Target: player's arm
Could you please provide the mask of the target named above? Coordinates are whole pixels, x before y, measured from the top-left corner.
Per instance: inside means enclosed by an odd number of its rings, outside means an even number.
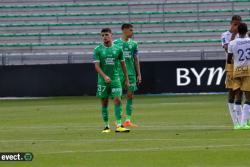
[[[121,65],[125,78],[125,85],[127,89],[129,86],[129,81],[127,69],[125,61],[121,61]]]
[[[95,65],[95,69],[99,75],[101,75],[104,79],[106,83],[110,83],[111,81],[111,80],[102,70],[100,66],[100,58],[99,53],[97,49],[94,50],[94,54],[93,58],[94,60],[93,61]]]
[[[104,73],[100,67],[100,62],[97,61],[93,63],[95,63],[95,69],[97,72],[99,74],[103,77],[106,83],[110,83],[111,81],[111,79]]]
[[[225,50],[225,52],[227,52],[228,46],[227,37],[226,39],[225,33],[222,33],[221,36],[221,42],[222,46]]]
[[[227,64],[233,64],[233,56],[232,47],[232,43],[230,42],[228,46],[228,50],[227,59]]]
[[[142,80],[140,66],[139,58],[138,53],[138,45],[136,42],[133,55],[134,59],[136,72],[137,78],[137,83],[138,85],[141,84]]]
[[[223,47],[224,48],[226,53],[228,52],[228,44],[224,44]]]
[[[121,65],[125,78],[125,84],[126,90],[129,86],[129,82],[128,73],[126,65],[125,60],[122,49],[120,49],[120,53],[119,58]]]
[[[228,45],[230,41],[227,40],[229,39],[225,39],[227,38],[222,36],[222,46],[227,54],[228,50]]]
[[[136,70],[137,76],[137,83],[140,84],[141,84],[142,80],[140,68],[139,56],[137,55],[134,56]]]
[[[233,60],[233,54],[232,53],[228,53],[227,58],[227,64],[233,64],[232,58]]]
[[[237,33],[233,33],[230,39],[230,41],[225,41],[227,42],[223,44],[223,48],[224,48],[226,52],[228,52],[228,48],[229,42],[235,39],[237,35]]]

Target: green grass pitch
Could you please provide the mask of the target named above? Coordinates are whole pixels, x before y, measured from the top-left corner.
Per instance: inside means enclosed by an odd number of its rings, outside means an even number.
[[[102,134],[103,124],[99,110],[100,106],[100,101],[94,97],[65,97],[25,100],[0,100],[0,152],[31,152],[35,155],[33,161],[29,162],[0,162],[0,167],[116,167],[208,167],[246,167],[250,166],[249,158],[250,152],[250,131],[246,130],[232,130],[231,122],[227,108],[227,100],[226,95],[199,95],[195,96],[137,96],[134,103],[134,121],[139,127],[131,129],[131,133],[115,134],[114,129],[114,119],[113,106],[110,102],[110,120],[112,128],[112,133],[108,134]]]

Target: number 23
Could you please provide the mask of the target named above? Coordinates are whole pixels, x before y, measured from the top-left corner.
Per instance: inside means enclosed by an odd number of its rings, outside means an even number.
[[[239,61],[244,61],[246,58],[246,60],[250,60],[250,48],[249,48],[245,50],[247,54],[244,58],[244,53],[245,53],[243,49],[239,49],[238,52],[239,55],[240,53]]]

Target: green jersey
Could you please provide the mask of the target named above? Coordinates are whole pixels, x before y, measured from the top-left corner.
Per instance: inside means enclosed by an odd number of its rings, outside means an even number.
[[[127,42],[121,39],[118,39],[114,41],[115,44],[120,46],[120,48],[122,48],[124,55],[127,69],[128,73],[128,75],[136,75],[134,59],[135,56],[137,56],[138,50],[138,43],[131,39],[130,38]],[[120,65],[119,67],[119,73],[122,77],[124,75],[122,69]]]
[[[99,44],[94,50],[94,62],[100,62],[100,67],[102,70],[112,81],[119,80],[119,73],[118,68],[120,68],[120,65],[121,61],[125,61],[122,49],[118,46],[114,44],[113,43],[111,47],[107,47],[103,45],[105,44]],[[105,82],[104,78],[98,74],[98,82]]]

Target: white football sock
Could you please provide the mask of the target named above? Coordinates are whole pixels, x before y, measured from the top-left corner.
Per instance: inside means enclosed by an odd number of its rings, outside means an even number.
[[[250,105],[246,104],[244,104],[243,107],[242,113],[241,126],[247,125],[246,124],[249,117]]]
[[[237,115],[235,111],[234,110],[234,103],[228,103],[229,110],[230,112],[231,118],[233,122],[234,127],[237,123]]]
[[[237,117],[237,123],[240,124],[241,123],[242,115],[242,106],[239,104],[234,104],[234,112],[236,113]]]

